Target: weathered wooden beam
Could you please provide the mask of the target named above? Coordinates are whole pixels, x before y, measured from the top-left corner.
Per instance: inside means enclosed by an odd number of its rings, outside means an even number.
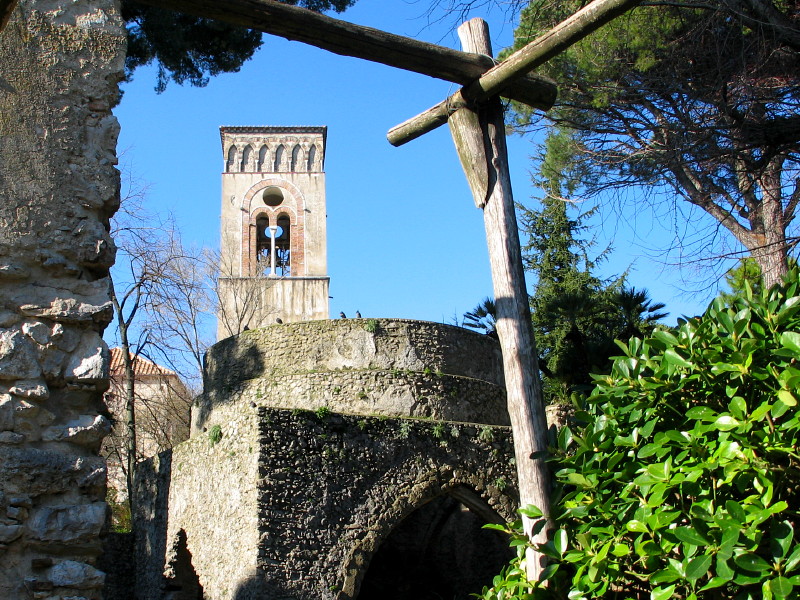
[[[640,3],[643,0],[595,0],[552,29],[513,54],[504,61],[485,73],[476,80],[437,105],[393,128],[388,132],[387,137],[392,145],[399,146],[443,125],[454,112],[465,106],[485,101],[496,95],[507,95],[504,91],[518,78],[547,61],[614,18]]]
[[[451,131],[462,127],[467,129],[453,133],[465,169],[482,158],[486,161],[477,174],[466,173],[476,199],[488,189],[483,211],[496,308],[496,327],[502,351],[508,410],[512,427],[521,505],[533,504],[550,516],[550,481],[545,455],[547,448],[547,427],[524,273],[508,164],[503,111],[499,98],[494,97],[475,113],[469,108],[461,109],[457,115],[465,111],[468,116],[451,126]],[[460,26],[458,31],[464,50],[491,54],[487,24],[482,19],[474,19]],[[541,554],[529,550],[527,558],[528,576],[537,581],[545,565]],[[526,534],[535,543],[544,544],[547,540],[547,530],[543,528],[534,533],[534,522],[526,517],[523,521]],[[478,142],[483,146],[475,156],[469,156]],[[484,182],[478,179],[485,173],[487,178]],[[465,140],[470,140],[468,145],[461,144]]]
[[[0,0],[0,32],[4,29],[8,22],[10,18],[17,3],[17,0]]]
[[[494,60],[489,56],[467,53],[335,19],[312,11],[267,0],[136,0],[140,3],[219,20],[312,45],[340,55],[355,57],[411,71],[463,85],[470,83],[494,66]],[[550,79],[530,74],[508,87],[505,96],[542,110],[549,110],[556,98],[556,86]]]

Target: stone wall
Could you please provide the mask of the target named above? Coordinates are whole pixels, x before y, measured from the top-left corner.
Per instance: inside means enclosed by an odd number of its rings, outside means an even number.
[[[108,232],[108,220],[119,204],[119,183],[115,154],[118,125],[110,110],[116,104],[124,57],[124,31],[115,0],[21,0],[11,20],[0,36],[0,565],[0,597],[6,599],[99,599],[104,574],[95,567],[105,515],[105,463],[96,452],[110,425],[102,413],[102,391],[107,387],[108,351],[100,336],[111,316],[108,273],[116,251]]]
[[[140,600],[168,597],[178,599],[196,598],[199,588],[207,600],[306,599],[351,599],[357,597],[368,565],[392,531],[422,506],[442,496],[451,496],[479,515],[483,522],[513,519],[516,502],[512,441],[508,427],[451,422],[342,415],[325,412],[275,410],[244,403],[232,403],[220,408],[207,432],[150,461],[140,473],[141,499],[152,498],[139,517],[144,532],[138,542],[140,580],[137,589]],[[166,564],[166,579],[158,578]],[[162,493],[153,503],[155,489]],[[165,528],[163,515],[170,514]]]
[[[216,344],[207,353],[203,394],[193,407],[193,429],[195,433],[208,427],[213,411],[229,402],[249,402],[270,407],[312,409],[323,407],[341,413],[426,418],[503,425],[508,424],[500,349],[496,340],[458,327],[419,321],[379,319],[341,319],[277,325],[249,331]]]

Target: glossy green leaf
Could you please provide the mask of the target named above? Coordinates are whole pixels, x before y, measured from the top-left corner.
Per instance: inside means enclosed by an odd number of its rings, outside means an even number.
[[[694,528],[686,526],[680,526],[671,531],[680,541],[693,546],[705,546],[710,544],[709,540]]]
[[[788,390],[784,389],[777,390],[777,397],[784,405],[788,407],[792,407],[797,406],[798,402],[794,395]]]
[[[800,545],[796,545],[786,561],[784,567],[784,572],[787,573],[794,571],[800,564]]]
[[[677,585],[673,584],[665,587],[657,587],[652,590],[651,595],[651,600],[666,600],[672,597]]]
[[[703,555],[692,558],[689,562],[686,568],[686,578],[691,581],[695,581],[705,575],[708,571],[712,562],[712,555]]]
[[[704,421],[714,421],[717,417],[717,412],[707,406],[697,406],[689,409],[686,414],[687,418],[690,419]]]
[[[700,591],[703,591],[713,589],[724,586],[730,582],[730,577],[725,577],[716,576],[711,578],[707,584],[700,588]]]
[[[630,520],[626,525],[627,529],[632,532],[640,532],[644,533],[648,532],[648,528],[644,522],[637,520]]]
[[[800,333],[790,331],[786,331],[781,334],[780,341],[781,345],[799,354],[800,354]]]
[[[617,557],[621,557],[626,556],[631,553],[631,549],[628,545],[620,543],[616,543],[613,547],[611,551],[612,554]]]
[[[674,349],[669,349],[665,351],[664,356],[667,362],[680,367],[689,368],[694,367],[693,363],[679,355]]]
[[[750,552],[737,556],[733,559],[735,564],[743,570],[760,573],[765,573],[769,571],[771,567],[763,558],[753,553]]]
[[[769,586],[775,598],[788,598],[792,593],[794,589],[794,586],[788,578],[780,576],[769,581]]]
[[[736,428],[742,423],[730,415],[721,415],[713,422],[713,426],[717,429],[721,431],[728,431]]]
[[[566,531],[562,529],[558,529],[555,533],[553,539],[553,543],[555,548],[559,555],[563,555],[568,547],[568,536]]]

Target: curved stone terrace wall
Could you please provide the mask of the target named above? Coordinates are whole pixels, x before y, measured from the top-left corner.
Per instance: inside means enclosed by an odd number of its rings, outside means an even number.
[[[495,339],[459,327],[422,321],[378,319],[341,319],[276,325],[249,331],[222,341],[211,348],[206,357],[204,392],[193,407],[193,436],[207,429],[212,414],[219,406],[233,402],[278,408],[314,410],[323,406],[336,413],[421,418],[500,425],[508,424],[500,347]]]

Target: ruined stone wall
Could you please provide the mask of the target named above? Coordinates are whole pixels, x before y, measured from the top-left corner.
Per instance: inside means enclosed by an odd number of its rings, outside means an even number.
[[[215,411],[207,431],[148,462],[138,473],[142,496],[140,522],[138,599],[152,600],[169,588],[176,598],[195,598],[199,587],[207,600],[252,600],[274,598],[342,600],[356,598],[369,561],[393,529],[417,509],[442,495],[451,495],[488,521],[514,520],[516,499],[512,441],[509,427],[413,419],[386,418],[316,412],[267,409],[246,402],[228,404]],[[159,579],[165,564],[167,579]]]
[[[0,599],[99,599],[104,574],[94,566],[100,547],[99,534],[106,518],[104,461],[96,455],[99,445],[110,426],[100,412],[108,375],[108,351],[100,336],[111,316],[108,272],[116,251],[108,233],[108,219],[119,203],[119,182],[115,154],[118,125],[110,110],[116,104],[124,57],[124,29],[114,0],[21,0],[10,22],[0,35],[0,565]]]

